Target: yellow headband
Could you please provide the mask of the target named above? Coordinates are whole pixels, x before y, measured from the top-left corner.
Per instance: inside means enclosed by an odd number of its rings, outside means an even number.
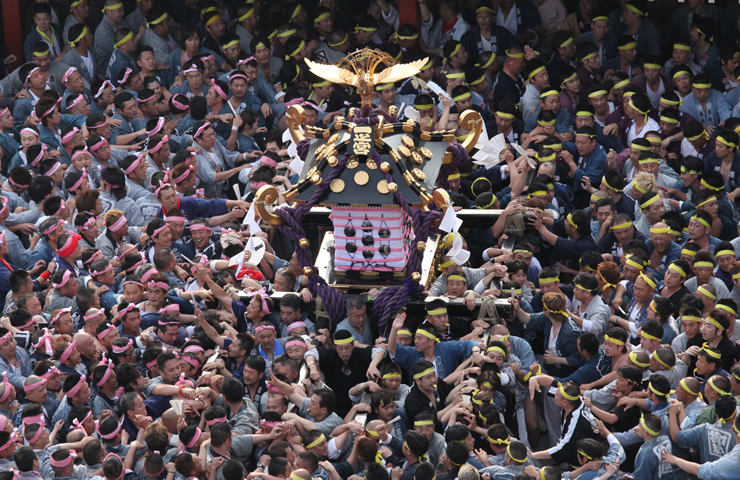
[[[501,347],[497,346],[493,346],[486,349],[486,353],[488,353],[490,351],[495,351],[499,353],[504,357],[506,357],[506,353]]]
[[[234,39],[223,45],[222,44],[222,48],[224,51],[236,45],[238,45],[240,44],[240,40],[238,39]]]
[[[656,284],[653,280],[646,276],[645,274],[641,273],[639,277],[640,278],[644,280],[648,286],[649,286],[653,289],[655,289],[657,285]]]
[[[434,368],[429,368],[427,369],[414,375],[413,377],[414,381],[415,379],[419,379],[425,376],[432,374],[436,373],[435,372]]]
[[[726,305],[720,303],[716,305],[715,308],[723,310],[733,315],[736,315],[736,311],[734,310],[730,307]]]
[[[636,42],[631,42],[627,44],[626,45],[618,46],[618,50],[626,50],[634,48],[638,45],[637,44]]]
[[[696,268],[697,267],[701,268],[704,267],[710,268],[714,268],[715,265],[711,262],[707,261],[699,261],[694,263],[694,267]]]
[[[518,463],[523,463],[527,461],[527,457],[526,455],[524,459],[519,459],[513,456],[510,449],[511,445],[511,443],[509,443],[506,450],[509,457],[514,461]]]
[[[685,45],[677,43],[676,42],[673,46],[674,49],[677,49],[685,51],[691,51],[691,47],[689,45]]]
[[[471,93],[470,92],[466,92],[462,94],[454,97],[453,96],[453,101],[457,102],[471,97]]]
[[[152,21],[147,23],[148,26],[155,25],[159,24],[160,23],[165,20],[168,16],[168,13],[164,12],[161,16],[156,19]]]
[[[255,8],[253,7],[246,12],[246,13],[239,17],[238,16],[238,21],[241,22],[242,22],[250,17],[255,12]]]
[[[543,91],[540,96],[541,99],[543,99],[547,97],[547,96],[558,95],[559,95],[559,92],[556,90],[552,89],[548,89],[548,90]]]
[[[573,220],[572,217],[572,213],[569,213],[567,216],[567,220],[573,227],[577,228],[577,226]]]
[[[458,43],[450,54],[447,58],[450,58],[456,55],[462,48],[462,44]]]
[[[564,85],[572,80],[577,77],[577,74],[575,72],[568,77],[562,80],[561,85]]]
[[[687,273],[681,268],[675,264],[671,264],[668,268],[673,270],[680,274],[682,276],[681,277],[685,278],[687,275]]]
[[[620,192],[623,190],[612,187],[607,181],[605,176],[602,177],[602,182],[606,187],[611,189],[615,191],[616,192]]]
[[[325,12],[323,13],[314,19],[314,25],[318,24],[318,23],[327,18],[330,17],[331,13],[329,12]]]
[[[222,19],[221,15],[215,15],[212,17],[206,22],[205,27],[208,27],[220,19]]]
[[[623,223],[615,225],[612,225],[611,229],[614,230],[618,230],[632,227],[633,225],[632,221],[628,221]]]
[[[296,29],[294,28],[292,29],[291,29],[281,33],[278,33],[277,36],[279,38],[283,38],[288,37],[296,33]]]
[[[653,69],[660,70],[662,67],[660,65],[653,63],[645,63],[644,65],[643,63],[643,68]]]
[[[123,8],[123,3],[119,3],[121,2],[115,4],[106,6],[103,7],[102,12],[104,13],[108,10],[115,10],[119,8]]]
[[[670,370],[674,369],[673,368],[673,367],[664,362],[657,353],[656,351],[653,356],[658,362],[659,363],[664,366]]]
[[[623,88],[630,84],[630,80],[628,78],[617,83],[613,86],[613,89],[616,90]]]
[[[510,444],[510,436],[505,439],[493,439],[492,437],[488,436],[488,441],[493,444],[498,445],[506,445]]]
[[[572,36],[570,37],[562,43],[560,44],[560,48],[563,48],[567,46],[572,43],[573,43],[574,39]]]
[[[682,378],[679,383],[682,388],[688,393],[694,396],[699,396],[701,392],[695,392],[690,389],[687,385],[686,378]]]
[[[643,331],[645,330],[641,330],[640,335],[645,338],[653,340],[660,341],[661,339],[652,335],[651,335],[647,333]]]
[[[335,345],[344,345],[352,343],[354,340],[354,338],[353,337],[349,337],[345,339],[335,339],[334,342]]]
[[[723,331],[725,330],[724,328],[717,320],[710,316],[709,316],[704,319],[718,329]]]
[[[414,426],[419,426],[434,425],[434,421],[432,420],[419,420],[421,421],[416,421],[414,422]]]
[[[734,250],[722,250],[720,251],[715,253],[715,257],[718,257],[724,255],[732,255],[734,258],[736,254]]]
[[[302,39],[300,43],[298,46],[293,52],[289,53],[288,58],[290,58],[296,55],[301,52],[305,45],[305,41],[303,40]]]
[[[648,200],[640,204],[641,209],[643,209],[643,210],[647,208],[661,199],[659,195],[655,195]]]
[[[70,45],[75,46],[78,42],[84,38],[88,31],[88,30],[87,26],[84,26],[82,31],[71,43],[70,41]]]
[[[697,252],[690,250],[686,249],[682,249],[681,252],[681,254],[689,255],[689,256],[693,257],[695,256]]]
[[[424,329],[418,329],[415,333],[420,334],[433,340],[438,343],[440,341],[438,337]]]
[[[723,189],[724,187],[724,185],[718,187],[712,186],[706,182],[704,178],[701,179],[701,184],[706,188],[715,191],[719,191]]]
[[[673,124],[677,124],[678,122],[678,120],[664,116],[660,116],[659,119],[664,122]]]
[[[693,88],[702,89],[707,89],[711,88],[711,85],[708,83],[693,83]]]
[[[447,313],[447,309],[443,307],[427,311],[427,314],[432,316],[437,315],[439,315]],[[457,275],[452,275],[448,277],[448,279],[454,277],[461,277],[464,281],[464,277]]]
[[[669,394],[661,392],[655,388],[652,384],[653,383],[649,383],[648,388],[649,386],[650,391],[652,391],[655,395],[663,397],[667,396]]]
[[[537,158],[540,163],[543,163],[553,161],[556,159],[556,154],[554,153],[551,154],[546,156],[541,156],[538,152],[537,157]]]
[[[400,335],[405,335],[412,336],[412,334],[410,330],[406,329],[401,329],[397,331],[397,336]]]
[[[625,263],[641,271],[645,268],[643,261],[637,257],[633,256],[628,256],[626,259]],[[641,260],[640,261],[640,263],[639,263],[633,259]]]
[[[465,73],[463,72],[456,72],[452,73],[449,73],[445,74],[446,78],[451,79],[465,78]]]
[[[644,419],[644,415],[642,415],[640,419],[640,424],[645,431],[649,434],[653,436],[658,436],[660,435],[660,431],[654,431],[647,427]],[[631,5],[627,5],[628,8]],[[652,389],[652,385],[650,388]],[[660,395],[663,396],[665,395]]]
[[[709,378],[708,383],[713,389],[717,393],[721,396],[725,395],[729,395],[729,392],[717,388],[712,379],[714,377],[710,377],[710,380]]]
[[[540,66],[528,74],[528,78],[531,79],[539,73],[545,70],[547,68],[544,66]]]
[[[625,5],[625,7],[641,16],[647,16],[646,12],[644,12],[633,5],[628,3],[628,4]]]
[[[461,175],[459,174],[461,173],[455,173],[448,175],[448,180],[450,180],[459,179]]]
[[[539,278],[538,280],[541,286],[543,284],[553,283],[559,281],[559,278],[555,277],[548,277],[544,278]]]
[[[320,443],[326,439],[325,435],[322,433],[319,437],[309,444],[304,446],[307,450],[308,449],[315,447],[320,444]]]
[[[637,359],[637,355],[638,355],[637,351],[634,351],[630,352],[629,357],[633,364],[637,366],[642,368],[646,368],[649,367],[649,363],[643,363],[638,361]]]
[[[496,111],[495,114],[503,118],[512,119],[516,117],[512,114],[507,113],[499,111]]]
[[[702,286],[697,287],[697,292],[701,293],[706,296],[712,299],[716,299],[716,295],[713,294],[707,290]],[[706,320],[713,324],[718,328],[722,328],[716,322],[713,318],[709,317],[708,316]],[[703,262],[697,262],[700,263],[705,263]],[[696,268],[696,263],[695,266]]]
[[[607,335],[604,336],[605,340],[609,341],[614,344],[620,346],[626,345],[624,344],[627,343],[623,341],[609,336]]]
[[[713,201],[716,201],[717,199],[716,197],[712,196],[707,199],[703,201],[696,205],[697,208],[701,207]]]
[[[114,48],[117,49],[122,45],[132,38],[133,38],[133,32],[130,31],[130,32],[125,35],[122,39],[114,44]]]
[[[490,13],[494,13],[493,9],[487,6],[481,6],[476,9],[476,14],[477,14],[483,11],[486,11]]]
[[[574,396],[567,393],[564,389],[564,388],[563,384],[559,384],[559,391],[562,397],[570,401],[575,401],[579,399],[581,395],[576,395]]]
[[[509,53],[511,52],[507,49],[505,53],[506,55],[507,56],[511,58],[523,58],[525,57],[525,53],[524,52],[518,53]]]
[[[654,233],[658,234],[665,233],[669,233],[670,229],[669,227],[659,228],[650,227],[650,233]]]
[[[721,135],[716,136],[716,140],[725,145],[731,148],[736,148],[738,144],[729,141]]]
[[[400,378],[402,377],[401,373],[396,372],[392,372],[390,373],[385,374],[381,377],[384,379],[395,378]]]
[[[468,83],[469,86],[474,86],[479,84],[486,80],[486,75],[484,74],[479,77],[479,78]]]

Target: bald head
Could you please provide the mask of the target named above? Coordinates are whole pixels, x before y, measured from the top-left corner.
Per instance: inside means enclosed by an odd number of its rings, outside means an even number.
[[[630,359],[631,363],[642,371],[646,370],[648,367],[639,366],[641,365],[649,365],[650,361],[650,357],[647,351],[642,349],[635,349],[630,354]],[[635,361],[640,364],[640,365],[636,365]]]
[[[492,326],[490,331],[491,335],[505,336],[510,334],[510,333],[508,329],[505,325],[495,325],[493,326]]]
[[[685,377],[682,383],[686,383],[685,384],[687,388],[683,389],[688,393],[686,394],[692,395],[691,391],[692,392],[700,392],[700,381],[695,377]]]
[[[292,471],[292,473],[303,480],[311,480],[311,475],[308,470],[304,469],[297,469]]]
[[[44,380],[40,377],[35,375],[30,375],[32,376],[27,377],[25,381],[24,382],[24,387],[32,386],[39,383],[43,381]]]
[[[373,420],[367,423],[366,430],[372,432],[376,432],[381,433],[385,432],[386,426],[385,422],[381,420]]]
[[[177,426],[179,417],[173,408],[169,408],[162,414],[161,419],[163,425],[167,430],[169,432],[177,432]]]
[[[96,351],[96,345],[93,336],[85,332],[81,331],[74,335],[73,339],[76,343],[77,349],[82,356],[89,358],[94,358]]]

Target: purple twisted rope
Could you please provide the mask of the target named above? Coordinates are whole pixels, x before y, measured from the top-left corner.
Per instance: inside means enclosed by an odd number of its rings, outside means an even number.
[[[447,151],[453,153],[453,161],[449,164],[442,165],[440,172],[437,178],[436,185],[437,188],[442,188],[449,191],[449,184],[448,177],[453,169],[454,168],[458,168],[464,165],[468,160],[468,154],[464,147],[458,143],[449,143],[447,147]]]

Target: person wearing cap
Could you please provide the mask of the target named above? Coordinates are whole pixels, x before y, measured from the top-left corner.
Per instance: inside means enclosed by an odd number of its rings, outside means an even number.
[[[731,116],[731,111],[721,92],[712,89],[710,78],[706,75],[700,74],[693,78],[692,92],[684,98],[681,107],[681,111],[688,113],[702,124],[710,134],[713,133],[715,128],[721,124]],[[686,131],[684,135],[688,138]]]
[[[65,37],[72,48],[64,55],[64,62],[71,67],[75,67],[84,78],[88,88],[90,83],[96,78],[98,73],[95,69],[97,66],[96,58],[92,49],[93,43],[93,32],[83,23],[78,23],[69,28],[69,33],[65,33]],[[86,5],[88,0],[82,0]]]
[[[95,56],[97,60],[97,66],[96,71],[100,72],[104,72],[109,65],[109,60],[113,60],[110,53],[121,46],[117,44],[116,33],[122,29],[128,27],[124,18],[125,13],[123,3],[119,0],[105,0],[103,8],[103,19],[95,30],[95,39],[94,44]],[[134,42],[134,50],[135,44],[134,33],[129,31]],[[116,78],[106,74],[106,78],[111,79]]]

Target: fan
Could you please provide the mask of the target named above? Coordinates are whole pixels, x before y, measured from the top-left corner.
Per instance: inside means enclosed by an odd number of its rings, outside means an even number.
[[[472,156],[474,163],[482,166],[487,169],[492,167],[504,161],[505,155],[510,147],[514,149],[519,155],[525,157],[532,168],[536,168],[537,165],[535,160],[529,157],[521,146],[515,143],[507,144],[503,134],[498,134],[489,140],[484,122],[482,125],[482,132],[475,147],[478,151]]]

